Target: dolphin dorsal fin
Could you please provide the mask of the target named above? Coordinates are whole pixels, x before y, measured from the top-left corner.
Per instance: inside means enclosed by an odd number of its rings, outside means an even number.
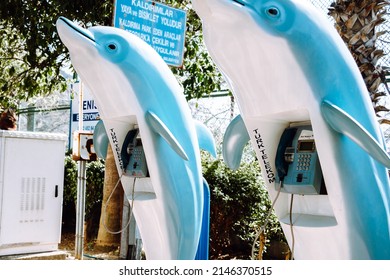
[[[228,126],[225,132],[223,140],[222,148],[223,158],[228,167],[235,170],[239,167],[241,161],[243,150],[245,146],[248,142],[250,138],[241,115],[237,115],[231,122]]]
[[[377,140],[358,122],[351,116],[343,110],[329,101],[324,100],[321,105],[321,112],[324,118],[329,125],[336,131],[348,137],[358,145],[364,150],[372,157],[376,160],[380,162],[389,169],[390,167],[390,157]]]
[[[199,147],[207,151],[215,158],[216,158],[216,150],[215,141],[213,136],[210,130],[201,122],[197,120],[194,120],[196,130],[199,144]]]
[[[152,127],[155,132],[165,139],[165,140],[172,148],[177,154],[185,160],[188,161],[189,159],[183,148],[179,143],[172,133],[159,117],[151,111],[147,111],[145,117],[148,124]]]

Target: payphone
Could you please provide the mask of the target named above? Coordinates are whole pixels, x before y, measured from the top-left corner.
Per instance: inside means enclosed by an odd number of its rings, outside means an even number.
[[[321,168],[317,152],[313,133],[311,125],[290,125],[290,127],[286,128],[281,136],[276,155],[275,162],[277,173],[276,184],[276,188],[281,187],[281,191],[296,194],[323,194],[325,189],[323,177]]]
[[[141,138],[139,136],[139,130],[140,129],[136,128],[129,131],[126,136],[122,147],[121,154],[123,165],[125,169],[125,175],[133,177],[148,177],[148,172],[146,160]]]

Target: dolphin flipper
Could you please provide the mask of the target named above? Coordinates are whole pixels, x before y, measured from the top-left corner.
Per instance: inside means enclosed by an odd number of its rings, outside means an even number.
[[[364,150],[375,159],[381,163],[388,168],[390,168],[390,158],[388,154],[373,136],[359,123],[347,113],[339,107],[328,101],[324,100],[321,105],[321,112],[323,116],[329,125],[336,131],[347,136]]]
[[[179,143],[172,133],[168,128],[157,115],[150,111],[147,111],[145,115],[146,120],[148,124],[152,127],[154,131],[164,138],[167,142],[177,154],[185,160],[188,161],[189,159],[183,148]]]
[[[99,158],[105,159],[107,155],[109,140],[102,120],[99,120],[94,129],[93,136],[93,141],[94,149],[96,153]]]
[[[216,158],[216,148],[214,138],[211,132],[202,122],[195,120],[194,121],[196,130],[199,144],[199,147],[207,151],[215,158]]]
[[[228,126],[224,135],[222,149],[223,157],[224,161],[231,169],[235,170],[239,167],[244,147],[249,142],[250,138],[241,115],[237,115],[231,122]]]

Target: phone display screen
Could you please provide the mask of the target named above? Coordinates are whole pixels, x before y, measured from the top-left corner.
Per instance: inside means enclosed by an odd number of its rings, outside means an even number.
[[[313,152],[315,148],[314,141],[300,141],[298,144],[298,151],[301,152]]]

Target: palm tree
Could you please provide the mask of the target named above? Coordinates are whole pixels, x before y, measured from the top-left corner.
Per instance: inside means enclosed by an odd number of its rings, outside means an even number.
[[[383,50],[378,48],[377,41],[386,31],[378,31],[378,28],[385,20],[386,9],[390,3],[386,0],[335,0],[330,6],[328,14],[334,18],[335,22],[335,27],[351,52],[358,66],[366,84],[376,113],[379,118],[380,123],[390,124],[390,120],[383,117],[383,113],[390,111],[388,107],[384,105],[379,101],[390,92],[386,82],[386,78],[389,74],[389,70],[377,63],[385,55]]]

